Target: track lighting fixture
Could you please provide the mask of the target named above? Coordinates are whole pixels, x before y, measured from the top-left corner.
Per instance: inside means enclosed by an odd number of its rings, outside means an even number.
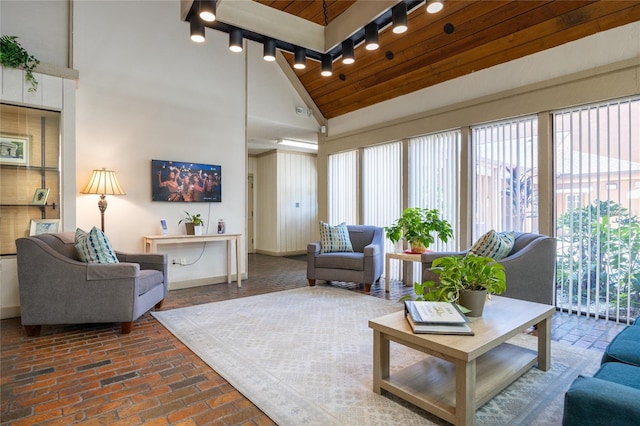
[[[379,45],[379,41],[378,26],[375,22],[371,22],[365,26],[365,46],[366,50],[374,50],[378,49]]]
[[[324,54],[322,56],[321,71],[321,75],[327,77],[332,75],[332,58],[330,54]]]
[[[342,42],[342,60],[343,64],[352,64],[355,62],[354,51],[354,41],[351,39],[347,39]]]
[[[435,13],[440,12],[443,8],[443,0],[427,0],[426,3],[426,11],[429,13]]]
[[[294,68],[297,69],[305,69],[306,67],[306,54],[305,50],[306,49],[296,46],[294,48]]]
[[[239,28],[235,28],[230,31],[229,37],[229,49],[230,51],[238,53],[243,51],[243,39],[242,32]]]
[[[403,1],[395,5],[392,9],[392,20],[393,32],[397,34],[403,33],[407,31],[407,4]]]
[[[201,43],[205,41],[205,27],[201,20],[197,17],[193,17],[190,22],[190,37],[193,42]]]
[[[216,17],[216,0],[199,0],[199,15],[202,20],[207,22],[211,22],[215,21]]]
[[[265,38],[264,43],[263,55],[263,59],[266,61],[272,62],[276,60],[276,44],[274,39],[269,38]]]

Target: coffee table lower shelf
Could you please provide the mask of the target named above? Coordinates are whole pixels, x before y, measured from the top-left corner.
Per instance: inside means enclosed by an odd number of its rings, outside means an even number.
[[[452,423],[456,424],[456,368],[455,364],[433,356],[427,356],[424,360],[396,372],[392,372],[388,377],[381,379],[380,388],[390,392],[439,417]],[[476,359],[475,398],[475,405],[476,409],[488,401],[536,364],[538,352],[507,343],[503,343]]]

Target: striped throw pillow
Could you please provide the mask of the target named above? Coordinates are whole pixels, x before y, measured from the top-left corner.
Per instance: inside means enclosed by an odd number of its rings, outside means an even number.
[[[497,261],[506,257],[510,252],[514,246],[515,238],[514,232],[506,232],[498,233],[494,230],[491,230],[478,239],[469,250],[469,253],[472,253],[478,256],[489,257]]]
[[[346,252],[353,252],[352,244],[351,243],[347,226],[344,222],[336,226],[332,226],[322,221],[320,223],[321,247],[321,253]]]
[[[115,253],[107,237],[100,229],[93,227],[88,233],[79,228],[76,230],[75,237],[75,247],[79,257],[83,261],[87,263],[119,263]]]

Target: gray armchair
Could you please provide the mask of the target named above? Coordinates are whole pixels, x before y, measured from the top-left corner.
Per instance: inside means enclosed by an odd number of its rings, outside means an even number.
[[[502,295],[508,297],[551,305],[554,303],[556,244],[555,238],[543,235],[531,233],[515,233],[515,245],[508,256],[498,261],[505,269],[507,289]],[[423,253],[421,257],[422,262],[423,282],[432,280],[437,282],[438,276],[429,270],[435,258],[451,255],[465,255],[467,251],[460,252],[431,252]]]
[[[21,321],[28,336],[38,336],[43,324],[67,324],[120,322],[123,335],[131,332],[134,320],[154,307],[160,308],[167,293],[167,255],[155,254],[128,254],[116,252],[118,259],[121,263],[113,264],[86,263],[79,261],[74,244],[74,232],[45,234],[16,239]]]
[[[371,285],[379,280],[384,267],[384,231],[380,227],[361,225],[347,225],[350,239],[354,252],[325,253],[321,254],[321,247],[320,242],[308,243],[307,258],[307,278],[310,286],[314,286],[316,280],[356,282],[364,284],[365,292],[370,292]]]

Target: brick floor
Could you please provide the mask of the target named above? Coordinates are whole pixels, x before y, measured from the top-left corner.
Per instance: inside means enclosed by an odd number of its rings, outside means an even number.
[[[27,338],[18,318],[0,321],[0,421],[2,425],[63,425],[77,423],[88,425],[168,425],[274,425],[270,419],[179,341],[148,313],[136,321],[131,335],[121,335],[119,324],[102,324],[43,326],[41,337]],[[238,290],[235,284],[220,284],[170,291],[162,309],[169,309],[254,295],[306,286],[306,263],[299,260],[249,254],[249,276]],[[552,339],[578,346],[602,351],[606,345],[624,326],[610,322],[558,313],[552,319]],[[412,289],[396,282],[391,285],[391,293],[385,295],[383,282],[373,286],[371,296],[397,300]],[[351,291],[363,292],[361,287],[350,283],[338,283]]]

